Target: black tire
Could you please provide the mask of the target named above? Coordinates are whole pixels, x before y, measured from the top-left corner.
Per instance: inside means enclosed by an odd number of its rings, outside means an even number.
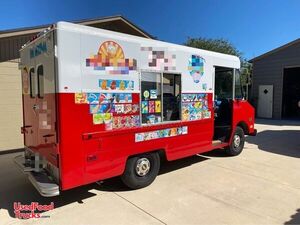
[[[145,187],[151,184],[155,179],[159,171],[160,167],[160,159],[159,154],[155,152],[156,153],[148,153],[129,158],[127,161],[125,170],[122,176],[121,175],[121,179],[125,185],[131,189],[137,189]],[[148,161],[150,164],[149,169],[147,173],[145,175],[141,175],[141,173],[145,171],[143,169],[139,170],[138,168],[138,164],[142,169],[141,165],[141,163],[145,163],[147,168],[148,164]]]
[[[235,132],[234,132],[232,140],[230,144],[227,148],[225,148],[226,153],[231,156],[235,156],[239,155],[242,151],[244,147],[245,140],[244,131],[241,127],[237,126]],[[236,137],[237,139],[234,138]]]

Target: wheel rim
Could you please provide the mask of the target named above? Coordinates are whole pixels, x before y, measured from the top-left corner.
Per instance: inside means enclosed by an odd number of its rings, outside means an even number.
[[[136,174],[139,176],[143,176],[147,175],[150,170],[150,161],[146,158],[141,158],[137,160],[136,166],[135,170],[136,168]]]
[[[241,140],[240,136],[236,134],[235,136],[234,134],[233,143],[235,148],[238,148],[240,146]]]

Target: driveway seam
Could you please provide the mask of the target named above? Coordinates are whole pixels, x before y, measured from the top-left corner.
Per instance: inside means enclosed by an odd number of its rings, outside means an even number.
[[[113,192],[113,193],[127,202],[132,205],[136,208],[148,215],[150,216],[161,223],[167,225],[167,223],[166,223],[153,215],[146,211],[142,208],[130,201],[122,196],[115,192]]]

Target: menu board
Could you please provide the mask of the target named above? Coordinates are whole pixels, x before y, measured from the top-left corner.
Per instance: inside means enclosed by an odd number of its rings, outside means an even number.
[[[142,122],[144,124],[154,124],[158,123],[162,121],[161,112],[161,96],[158,89],[157,89],[151,88],[153,89],[146,89],[142,90],[142,100],[141,104]]]

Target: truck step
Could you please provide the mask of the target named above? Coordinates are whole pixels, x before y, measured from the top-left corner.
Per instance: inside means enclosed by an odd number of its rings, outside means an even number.
[[[25,173],[28,172],[34,171],[34,168],[30,166],[25,163],[25,157],[22,155],[18,155],[20,156],[16,156],[14,159],[14,161],[18,166],[21,171]]]
[[[43,197],[51,197],[56,196],[60,194],[59,185],[49,178],[46,172],[42,169],[42,171],[40,172],[34,172],[34,168],[28,166],[25,162],[25,158],[23,155],[19,155],[14,158],[14,162],[18,165],[19,169],[26,174],[33,185]]]
[[[216,146],[222,144],[222,141],[218,140],[213,140],[212,143],[213,146]]]
[[[59,190],[59,186],[52,180],[51,180],[45,172],[30,172],[28,175],[29,179],[42,196],[46,197],[50,197],[59,195],[60,191]]]

